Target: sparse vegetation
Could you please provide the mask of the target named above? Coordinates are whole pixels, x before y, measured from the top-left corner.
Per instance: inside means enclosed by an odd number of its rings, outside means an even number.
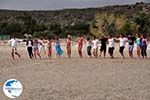
[[[45,38],[52,35],[56,35],[62,37],[66,37],[67,34],[70,34],[76,37],[79,32],[85,33],[83,34],[87,35],[91,35],[99,36],[105,34],[105,35],[110,34],[117,35],[121,33],[125,34],[138,32],[142,34],[146,34],[150,36],[150,4],[139,3],[134,5],[114,6],[110,6],[99,8],[77,9],[70,9],[55,11],[18,11],[0,10],[0,35],[10,35],[16,33],[18,37],[19,36],[23,36],[25,34],[30,34],[34,36],[35,37],[45,37]]]

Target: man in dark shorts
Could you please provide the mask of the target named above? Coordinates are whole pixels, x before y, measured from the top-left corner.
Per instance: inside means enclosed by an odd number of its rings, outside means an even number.
[[[100,56],[99,54],[100,58],[102,53],[103,53],[105,58],[106,56],[107,43],[108,38],[107,38],[104,36],[103,35],[100,39],[101,43]]]

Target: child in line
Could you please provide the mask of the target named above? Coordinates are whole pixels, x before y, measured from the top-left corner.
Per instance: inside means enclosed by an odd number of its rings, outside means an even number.
[[[131,36],[131,34],[129,34],[128,37],[128,45],[129,57],[132,58],[133,58],[133,54],[134,44],[135,39],[136,41],[135,37]]]
[[[136,38],[137,50],[137,54],[138,58],[140,58],[141,52],[141,41],[140,34],[136,34]]]
[[[103,36],[99,39],[101,42],[101,43],[100,56],[99,54],[100,58],[102,53],[104,54],[104,57],[106,57],[106,53],[107,45],[108,38],[107,38],[104,36]]]
[[[82,52],[83,44],[84,40],[80,32],[78,40],[78,52],[81,59],[83,57]]]
[[[111,58],[114,58],[113,51],[114,53],[115,45],[114,39],[111,34],[110,36],[109,34],[108,45],[109,48],[108,51]]]
[[[38,45],[39,45],[38,39],[34,39],[33,46],[34,56],[36,60],[38,55],[39,58],[41,58],[39,51]]]
[[[124,37],[123,34],[120,34],[120,38],[118,39],[120,43],[120,45],[119,43],[120,47],[119,51],[123,59],[125,58],[124,53],[125,46],[127,41],[127,38]]]
[[[141,43],[142,41],[141,48],[141,52],[142,58],[146,58],[147,60],[147,47],[148,41],[147,43],[146,35],[142,35],[142,38]]]
[[[12,48],[11,54],[14,61],[15,59],[15,55],[14,57],[15,53],[20,59],[21,55],[17,52],[17,45],[19,42],[23,42],[22,41],[18,39],[17,39],[14,35],[12,39],[7,42],[10,43],[11,43],[11,50]]]
[[[37,42],[39,42],[39,52],[41,56],[42,51],[43,51],[45,55],[46,53],[45,47],[44,40],[43,38],[39,38],[41,39]]]
[[[33,40],[31,38],[30,36],[26,43],[27,49],[30,59],[32,59],[34,57],[33,54],[32,50],[33,46]]]
[[[51,59],[52,57],[52,39],[50,38],[48,39],[47,48],[48,58]]]
[[[60,58],[60,57],[63,53],[63,49],[62,51],[59,38],[56,38],[55,46],[56,52],[56,57],[59,58]]]
[[[71,36],[69,34],[66,41],[67,46],[66,44],[66,46],[68,58],[71,58],[71,43],[72,45]]]
[[[97,59],[98,55],[98,41],[94,35],[94,40],[92,41],[93,45],[93,53],[94,57],[96,57]]]
[[[90,58],[92,58],[92,53],[91,52],[92,46],[92,42],[90,38],[88,36],[87,41],[87,53]]]

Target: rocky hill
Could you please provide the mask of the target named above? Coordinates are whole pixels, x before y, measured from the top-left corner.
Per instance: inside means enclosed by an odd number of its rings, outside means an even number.
[[[13,22],[22,23],[22,17],[26,15],[30,15],[37,23],[49,24],[50,23],[58,23],[62,25],[71,25],[80,22],[84,22],[88,23],[92,21],[94,18],[96,12],[105,12],[109,13],[122,14],[127,16],[131,16],[137,13],[142,11],[148,13],[150,13],[150,4],[142,3],[136,3],[138,4],[130,5],[124,5],[108,6],[99,8],[95,8],[79,9],[67,9],[63,10],[49,11],[50,10],[44,11],[23,11],[5,10],[0,10],[0,22]]]
[[[109,6],[98,8],[75,9],[69,9],[50,11],[51,10],[43,11],[28,11],[6,10],[0,10],[0,36],[7,35],[12,35],[16,34],[16,36],[21,37],[26,34],[30,34],[34,37],[49,37],[53,35],[55,35],[61,37],[66,37],[68,33],[76,37],[78,33],[82,33],[85,35],[94,35],[99,36],[102,34],[107,34],[111,33],[115,35],[120,34],[120,32],[125,34],[139,32],[139,33],[148,34],[150,37],[150,4],[148,3],[137,3],[133,5],[121,5]]]

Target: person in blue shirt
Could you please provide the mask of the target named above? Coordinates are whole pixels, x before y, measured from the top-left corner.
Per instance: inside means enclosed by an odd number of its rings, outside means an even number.
[[[60,58],[60,57],[63,53],[63,51],[61,47],[59,38],[56,38],[55,47],[56,53],[56,57],[59,58]]]

